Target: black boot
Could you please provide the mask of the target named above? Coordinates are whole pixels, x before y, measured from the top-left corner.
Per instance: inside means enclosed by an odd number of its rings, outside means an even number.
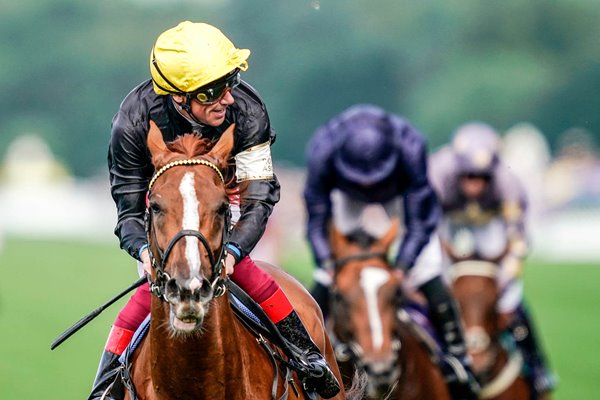
[[[314,286],[309,292],[316,301],[321,309],[323,317],[326,321],[329,314],[329,287],[324,285],[319,282],[315,282]]]
[[[302,351],[300,361],[308,368],[309,372],[305,376],[301,376],[302,382],[306,390],[310,392],[315,392],[325,399],[331,398],[340,392],[340,385],[324,358],[306,330],[302,322],[296,312],[292,310],[292,313],[276,324],[282,336]]]
[[[118,371],[121,365],[119,361],[119,355],[106,351],[104,351],[102,355],[91,393],[88,400],[120,400],[124,398],[124,387],[120,383],[120,381],[114,384],[117,379]]]
[[[531,375],[532,384],[537,395],[540,396],[545,393],[551,392],[556,387],[556,378],[553,373],[549,370],[546,358],[537,339],[531,320],[530,316],[524,304],[521,304],[515,313],[515,317],[510,326],[511,331],[517,345],[523,354],[526,363],[531,369]]]
[[[441,368],[454,400],[477,400],[481,389],[472,371],[457,309],[446,286],[438,276],[419,287],[427,299],[430,313],[430,318],[436,330],[441,337],[446,349],[446,354],[441,363]]]

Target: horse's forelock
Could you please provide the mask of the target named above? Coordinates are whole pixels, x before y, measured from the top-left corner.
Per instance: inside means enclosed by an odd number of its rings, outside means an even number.
[[[178,137],[173,141],[167,144],[167,151],[160,154],[155,154],[152,161],[157,169],[171,162],[183,159],[191,159],[207,153],[211,148],[213,143],[208,138],[202,138],[196,134],[192,133],[188,133]]]
[[[204,154],[208,152],[212,146],[212,142],[206,138],[202,138],[196,134],[192,133],[188,133],[175,139],[174,141],[167,144],[167,148],[172,152],[188,158],[196,157]]]

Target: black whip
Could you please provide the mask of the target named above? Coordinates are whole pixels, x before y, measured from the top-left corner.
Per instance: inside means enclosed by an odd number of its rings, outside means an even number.
[[[136,288],[147,282],[147,277],[145,276],[136,281],[130,286],[103,305],[94,310],[82,318],[53,341],[50,347],[51,350],[53,350],[84,326],[95,318],[103,311],[131,291]]]

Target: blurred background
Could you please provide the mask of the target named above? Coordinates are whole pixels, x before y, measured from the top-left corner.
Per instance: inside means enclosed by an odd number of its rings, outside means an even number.
[[[555,399],[595,399],[600,362],[595,354],[600,346],[600,296],[595,284],[600,281],[600,11],[597,0],[516,1],[488,2],[469,0],[423,1],[301,0],[293,2],[212,0],[131,0],[92,2],[70,0],[0,1],[0,163],[0,399],[79,399],[87,396],[110,325],[123,302],[119,302],[53,352],[48,349],[52,340],[69,326],[137,279],[133,261],[121,250],[112,232],[117,217],[109,192],[106,159],[111,120],[127,92],[149,76],[148,63],[150,49],[158,34],[184,20],[212,23],[224,31],[238,47],[251,49],[250,69],[242,76],[262,94],[279,137],[273,147],[275,167],[282,184],[282,197],[254,257],[278,263],[309,285],[312,265],[304,235],[304,212],[301,195],[304,181],[304,147],[316,127],[354,103],[375,103],[408,119],[427,138],[431,151],[447,142],[455,127],[469,120],[482,120],[494,126],[504,138],[504,154],[511,167],[525,182],[533,209],[530,218],[532,250],[525,272],[526,294],[551,360],[560,380]]]

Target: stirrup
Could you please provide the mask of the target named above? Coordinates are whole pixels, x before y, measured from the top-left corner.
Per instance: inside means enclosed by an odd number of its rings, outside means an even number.
[[[303,387],[307,392],[315,392],[321,397],[326,399],[331,398],[340,392],[341,388],[339,383],[323,356],[320,353],[312,352],[303,357],[302,362],[306,364],[306,373],[302,373],[301,379]]]

